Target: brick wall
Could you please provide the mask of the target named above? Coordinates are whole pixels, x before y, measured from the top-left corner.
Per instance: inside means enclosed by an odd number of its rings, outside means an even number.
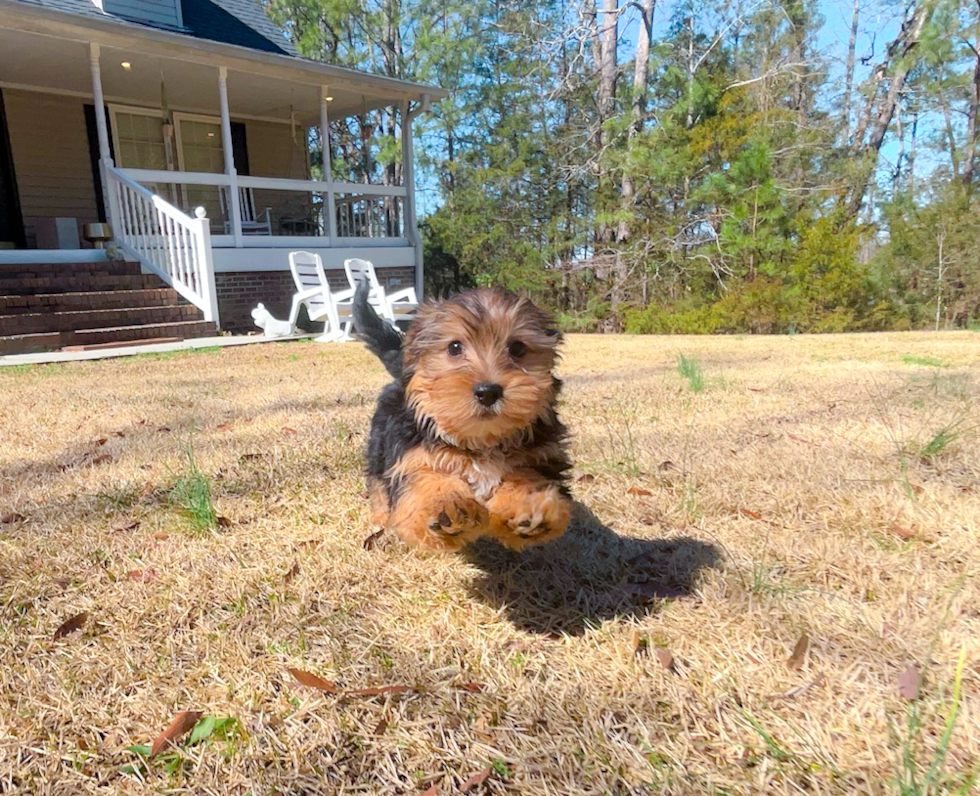
[[[261,301],[275,318],[283,320],[288,318],[295,288],[290,271],[223,272],[216,274],[216,286],[222,330],[241,333],[259,330],[252,321],[251,312]],[[410,267],[377,268],[378,278],[386,288],[394,290],[414,285],[414,269]],[[348,287],[345,272],[332,269],[326,272],[331,289],[343,289]]]

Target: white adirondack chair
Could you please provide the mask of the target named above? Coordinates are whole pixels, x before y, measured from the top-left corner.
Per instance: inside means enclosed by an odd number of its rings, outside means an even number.
[[[295,329],[300,307],[305,304],[311,321],[323,321],[325,325],[323,334],[314,339],[319,342],[345,342],[353,339],[349,334],[352,324],[352,306],[353,288],[336,292],[332,291],[325,274],[321,258],[318,254],[302,251],[290,252],[289,259],[290,267],[297,291],[293,298],[289,321],[291,327]]]
[[[355,290],[359,283],[366,280],[370,284],[369,302],[381,315],[392,323],[413,318],[419,304],[414,286],[387,293],[378,280],[373,264],[365,259],[345,259],[345,269],[350,287]]]

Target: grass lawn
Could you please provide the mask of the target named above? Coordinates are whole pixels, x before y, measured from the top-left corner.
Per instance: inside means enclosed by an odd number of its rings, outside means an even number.
[[[386,374],[362,347],[293,343],[0,370],[0,793],[371,794],[926,794],[977,792],[980,777],[980,333],[758,337],[570,337],[565,348],[563,418],[572,431],[578,516],[565,538],[519,556],[478,544],[459,557],[425,557],[370,527],[360,468],[369,418]],[[194,730],[147,762],[148,748],[181,710],[202,712]]]

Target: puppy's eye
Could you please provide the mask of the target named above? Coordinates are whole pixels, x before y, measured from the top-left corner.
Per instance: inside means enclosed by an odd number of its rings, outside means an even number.
[[[463,346],[461,342],[457,341],[452,341],[449,345],[447,349],[449,355],[454,357],[459,356],[463,353]]]
[[[521,358],[527,353],[527,349],[526,345],[519,341],[515,341],[509,344],[508,351],[511,357],[515,359]]]

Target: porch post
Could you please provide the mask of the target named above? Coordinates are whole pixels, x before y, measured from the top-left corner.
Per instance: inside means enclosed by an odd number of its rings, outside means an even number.
[[[415,247],[415,288],[419,301],[423,300],[424,279],[423,268],[423,247],[417,224],[415,197],[414,158],[414,148],[412,132],[412,123],[414,115],[409,112],[409,103],[406,99],[400,104],[403,168],[403,181],[406,191],[404,213],[405,232],[410,242]],[[423,108],[427,103],[427,95],[423,102]]]
[[[229,106],[227,92],[227,67],[219,66],[219,91],[221,122],[223,157],[225,166],[225,171],[229,181],[228,191],[229,195],[227,206],[236,248],[243,248],[243,241],[241,211],[241,198],[239,192],[237,173],[234,162],[234,157],[230,123]]]
[[[325,223],[325,233],[329,236],[328,244],[332,247],[337,236],[336,202],[333,187],[330,145],[328,103],[327,99],[329,95],[327,86],[321,86],[319,90],[320,118],[320,133],[323,156],[323,180],[328,185],[323,198],[325,202],[322,210],[326,214]]]
[[[100,59],[100,45],[93,42],[90,46],[90,60],[93,89],[93,97],[95,109],[95,117],[100,158],[101,163],[112,165],[105,111],[105,105],[101,78]]]

